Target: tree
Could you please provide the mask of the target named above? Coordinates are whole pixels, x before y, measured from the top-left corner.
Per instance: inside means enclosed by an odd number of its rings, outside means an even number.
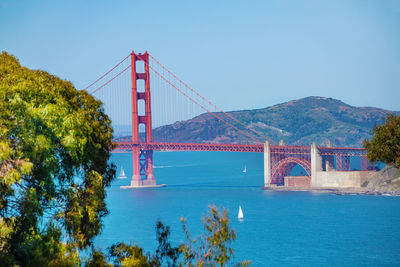
[[[364,140],[363,145],[367,152],[367,156],[368,160],[372,162],[381,161],[387,164],[392,165],[397,168],[400,168],[400,117],[393,114],[388,114],[384,123],[373,128],[373,136],[371,140]]]
[[[102,219],[107,213],[105,202],[106,193],[105,188],[109,186],[115,174],[115,166],[108,162],[113,145],[111,122],[105,113],[101,102],[95,99],[86,92],[76,90],[71,83],[39,70],[34,71],[21,66],[15,57],[3,52],[0,56],[0,216],[1,230],[0,257],[6,258],[9,262],[22,265],[35,265],[31,262],[38,254],[37,248],[41,247],[42,252],[48,249],[49,253],[42,253],[40,257],[51,259],[59,251],[74,258],[77,252],[75,248],[84,249],[91,245],[95,236],[100,232]],[[60,244],[55,241],[60,241],[62,233],[67,234],[63,238],[68,244]]]
[[[115,244],[110,247],[109,252],[110,257],[114,262],[115,266],[178,266],[178,260],[180,256],[180,252],[178,247],[173,247],[169,240],[170,230],[169,226],[165,226],[159,219],[156,225],[156,237],[158,244],[158,246],[154,254],[146,253],[137,245],[129,245],[122,242]]]
[[[152,262],[157,266],[176,266],[178,262],[181,252],[178,247],[173,247],[169,240],[170,231],[170,227],[165,225],[158,219],[156,226],[156,239],[158,243],[158,247],[157,248],[155,254],[152,258]]]
[[[184,218],[181,218],[183,229],[186,239],[186,243],[182,244],[180,247],[184,259],[183,264],[186,266],[214,266],[218,265],[222,266],[226,266],[233,256],[234,252],[230,245],[236,238],[236,232],[228,226],[230,222],[228,216],[227,212],[224,208],[220,213],[215,206],[210,206],[208,214],[202,218],[203,225],[205,230],[199,238],[195,239],[192,238],[188,229]],[[245,261],[238,264],[244,266],[250,264],[250,261]]]
[[[226,210],[219,211],[215,206],[210,206],[208,213],[202,219],[205,232],[196,239],[192,238],[188,229],[185,219],[181,218],[184,234],[185,232],[186,241],[177,247],[173,247],[169,241],[170,229],[159,220],[157,221],[156,230],[156,237],[158,244],[156,251],[152,256],[149,252],[145,253],[138,245],[130,245],[123,243],[117,243],[110,247],[109,252],[109,258],[113,261],[115,266],[141,266],[145,267],[150,266],[224,266],[228,264],[232,265],[230,261],[233,257],[234,252],[230,245],[236,239],[236,234],[234,230],[230,228],[228,215]],[[234,265],[237,266],[245,266],[250,264],[250,261],[244,261]],[[105,256],[100,257],[97,254],[97,258],[103,259]]]
[[[128,245],[122,242],[112,245],[109,252],[111,258],[114,258],[114,262],[115,266],[139,266],[148,267],[155,266],[150,263],[150,254],[145,255],[143,249],[136,245]]]
[[[85,267],[112,267],[113,265],[108,263],[105,255],[100,250],[92,249],[91,254],[89,258],[85,263]]]

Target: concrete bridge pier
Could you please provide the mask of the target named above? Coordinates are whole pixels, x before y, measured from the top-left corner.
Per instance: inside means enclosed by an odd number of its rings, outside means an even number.
[[[270,146],[269,141],[266,141],[264,145],[264,186],[270,186],[271,178],[271,168],[270,163],[271,165],[270,154]]]
[[[310,182],[312,187],[317,185],[316,184],[317,176],[317,172],[321,172],[322,170],[322,158],[320,155],[319,151],[315,142],[313,142],[311,146],[311,182]]]

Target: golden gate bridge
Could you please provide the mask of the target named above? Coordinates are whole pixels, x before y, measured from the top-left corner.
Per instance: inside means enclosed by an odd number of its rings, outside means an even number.
[[[133,176],[129,187],[156,186],[153,170],[153,151],[217,151],[240,152],[253,152],[264,153],[268,149],[268,154],[265,160],[269,177],[268,183],[279,185],[284,184],[284,177],[289,175],[292,170],[296,165],[300,165],[305,171],[308,177],[311,177],[311,153],[310,146],[297,146],[280,144],[263,135],[257,127],[251,124],[247,125],[235,117],[232,112],[227,113],[205,98],[178,77],[147,52],[140,54],[132,52],[112,68],[84,89],[104,103],[105,110],[112,120],[131,125],[131,134],[127,136],[120,136],[115,138],[116,147],[113,152],[128,152],[133,154]],[[366,158],[366,152],[363,148],[333,147],[318,147],[318,152],[322,161],[322,170],[329,166],[337,171],[350,171],[350,162],[353,157],[359,158],[359,171],[373,170],[373,166]]]

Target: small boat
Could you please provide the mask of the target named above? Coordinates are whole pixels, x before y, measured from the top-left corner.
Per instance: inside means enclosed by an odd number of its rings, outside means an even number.
[[[239,220],[243,220],[244,216],[243,215],[243,213],[240,205],[239,207],[238,218]]]
[[[247,171],[246,165],[245,164],[243,171],[243,173],[246,173]]]
[[[123,171],[123,167],[121,167],[121,171],[118,177],[116,178],[121,179],[126,179],[127,177],[125,174],[124,169]]]

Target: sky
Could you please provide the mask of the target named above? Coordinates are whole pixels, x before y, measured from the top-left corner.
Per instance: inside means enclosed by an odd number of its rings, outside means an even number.
[[[45,70],[73,83],[77,89],[82,89],[108,70],[132,51],[141,52],[147,51],[204,96],[225,110],[235,110],[261,108],[309,96],[333,97],[355,106],[370,106],[400,111],[400,1],[394,0],[330,0],[288,1],[284,0],[246,1],[155,1],[49,0],[0,0],[0,49],[16,56],[22,64],[30,68]]]

